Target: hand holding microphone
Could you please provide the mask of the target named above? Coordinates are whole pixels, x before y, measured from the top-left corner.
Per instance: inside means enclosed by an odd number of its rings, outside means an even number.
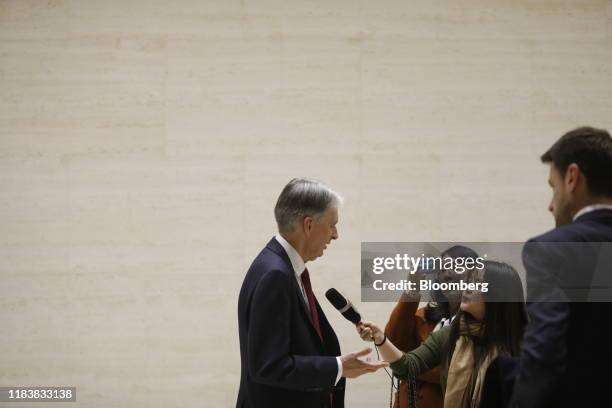
[[[381,344],[385,339],[384,333],[378,326],[371,322],[361,322],[358,326],[358,332],[363,341],[372,341],[376,344]]]
[[[360,351],[348,354],[340,357],[343,367],[343,376],[349,378],[355,378],[369,372],[374,372],[381,368],[388,367],[387,361],[381,361],[373,363],[362,361],[360,357],[367,355],[371,352],[371,348],[366,348]],[[339,312],[348,320],[355,324],[359,333],[361,325],[361,316],[351,303],[335,289],[331,288],[326,293],[326,297]]]

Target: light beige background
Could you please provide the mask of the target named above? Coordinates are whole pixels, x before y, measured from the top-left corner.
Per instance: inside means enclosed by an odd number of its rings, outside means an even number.
[[[310,268],[315,291],[347,352],[363,346],[351,327],[327,305],[322,293],[333,285],[359,303],[360,241],[423,240],[520,241],[552,226],[548,205],[547,171],[537,157],[565,131],[584,123],[609,128],[612,109],[612,3],[608,1],[170,1],[0,0],[0,385],[77,385],[79,402],[57,407],[233,407],[240,375],[236,309],[238,291],[249,262],[274,233],[272,209],[281,187],[294,175],[321,178],[344,195],[347,203],[341,212],[340,237]],[[348,407],[386,407],[390,383],[382,372],[350,382],[347,393]],[[360,304],[362,314],[383,324],[393,304]]]

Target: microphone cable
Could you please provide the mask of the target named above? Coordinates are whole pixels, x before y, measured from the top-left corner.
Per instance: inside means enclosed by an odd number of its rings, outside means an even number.
[[[382,367],[391,381],[390,393],[389,404],[389,408],[393,408],[393,391],[396,390],[397,392],[397,402],[398,408],[400,408],[400,382],[399,378],[398,378],[391,373],[390,374],[386,367]],[[377,358],[380,362],[380,356],[379,351],[377,346],[375,344],[376,355],[377,353]],[[397,387],[395,384],[395,379],[397,378]]]

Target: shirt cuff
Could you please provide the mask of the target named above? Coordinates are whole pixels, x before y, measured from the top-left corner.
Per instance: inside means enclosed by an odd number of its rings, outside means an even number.
[[[337,385],[337,384],[340,380],[342,377],[343,371],[342,366],[342,362],[340,358],[341,357],[336,357],[338,366],[338,372],[335,383],[333,383]]]

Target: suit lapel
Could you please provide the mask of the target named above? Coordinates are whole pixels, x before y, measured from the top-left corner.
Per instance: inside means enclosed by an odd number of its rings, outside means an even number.
[[[325,345],[315,329],[310,312],[296,278],[293,267],[289,258],[284,249],[276,239],[272,238],[269,242],[266,247],[282,258],[294,279],[292,279],[295,295],[297,296],[299,304],[305,319],[309,324],[313,336],[318,340],[320,344],[324,349]],[[315,296],[315,302],[318,308],[319,316],[323,315]]]
[[[316,305],[319,315],[319,320],[322,334],[324,341],[324,347],[329,356],[330,355],[335,356],[340,355],[340,346],[336,335],[334,331],[326,317],[319,303],[315,298]]]

